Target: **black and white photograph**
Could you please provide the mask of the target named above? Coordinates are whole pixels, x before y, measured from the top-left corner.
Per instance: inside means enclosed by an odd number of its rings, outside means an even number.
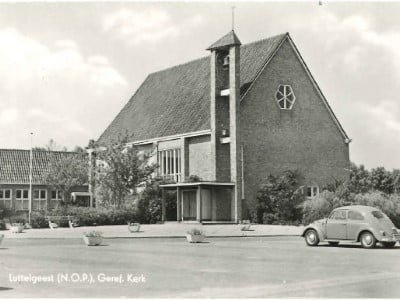
[[[400,298],[400,2],[315,0],[309,1],[169,1],[0,1],[0,298],[129,298],[306,298]]]

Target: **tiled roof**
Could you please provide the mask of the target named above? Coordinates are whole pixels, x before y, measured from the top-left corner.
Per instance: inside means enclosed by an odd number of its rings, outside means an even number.
[[[29,184],[30,160],[30,150],[0,149],[0,184]],[[76,155],[78,156],[83,154],[72,152],[49,151],[35,150],[33,151],[32,170],[32,184],[45,184],[43,177],[49,169],[51,162],[55,160],[59,160],[67,156]]]
[[[131,142],[136,141],[191,132],[210,129],[210,57],[208,56],[187,63],[169,68],[149,75],[124,107],[100,137],[98,141],[101,146],[117,140],[119,136],[128,135]],[[241,91],[243,92],[255,78],[258,73],[277,47],[286,36],[286,34],[282,34],[241,46],[240,74],[241,78]]]
[[[229,46],[236,45],[241,45],[241,43],[237,36],[236,35],[233,30],[232,30],[210,46],[206,49],[209,50],[221,48],[225,48]]]

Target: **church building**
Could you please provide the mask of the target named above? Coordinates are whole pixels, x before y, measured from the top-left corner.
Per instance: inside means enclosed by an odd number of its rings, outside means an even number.
[[[303,178],[301,183],[309,197],[317,195],[320,189],[328,184],[348,177],[350,140],[332,110],[301,56],[290,35],[286,33],[243,45],[233,30],[207,48],[208,56],[150,74],[100,137],[98,143],[103,146],[112,143],[118,136],[127,133],[130,137],[129,144],[136,145],[142,150],[152,154],[151,161],[158,164],[158,175],[173,182],[162,186],[163,189],[177,191],[177,204],[176,221],[218,222],[236,222],[249,217],[249,212],[255,208],[257,191],[269,174],[278,175],[287,170],[298,170]],[[163,220],[170,219],[163,209]],[[195,175],[199,180],[188,180]]]

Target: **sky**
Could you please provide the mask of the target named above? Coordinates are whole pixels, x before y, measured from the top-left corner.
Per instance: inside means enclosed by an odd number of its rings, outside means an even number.
[[[58,145],[73,149],[76,145],[85,147],[90,139],[97,139],[127,102],[149,73],[208,55],[206,48],[231,29],[231,5],[235,6],[235,31],[243,44],[285,32],[289,32],[336,115],[352,141],[350,145],[350,159],[369,168],[383,166],[389,169],[400,168],[400,48],[400,3],[321,2],[303,2],[241,2],[155,3],[113,2],[64,3],[56,2],[0,3],[0,148],[30,148],[30,131],[34,146],[45,146],[52,138]]]

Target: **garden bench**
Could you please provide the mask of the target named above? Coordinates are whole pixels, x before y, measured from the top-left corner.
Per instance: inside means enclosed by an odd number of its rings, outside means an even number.
[[[73,221],[73,217],[71,216],[47,216],[46,219],[49,223],[49,227],[52,229],[55,229],[59,227],[59,226],[56,222],[64,221],[68,221],[69,228],[72,229],[78,226],[78,224]]]

